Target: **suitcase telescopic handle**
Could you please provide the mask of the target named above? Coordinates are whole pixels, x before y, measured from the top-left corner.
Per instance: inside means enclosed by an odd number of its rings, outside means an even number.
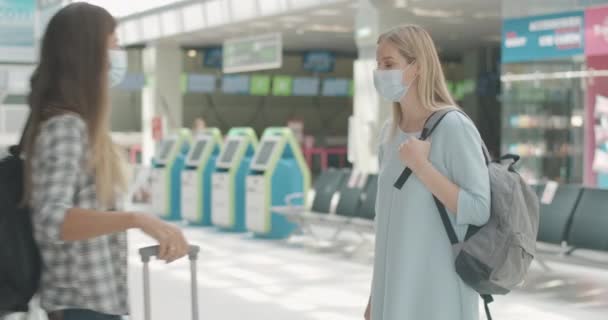
[[[149,266],[148,266],[151,257],[158,257],[160,245],[150,246],[139,249],[139,253],[143,264],[144,303],[144,320],[151,320],[150,286],[149,275]],[[190,245],[188,255],[190,261],[191,277],[191,286],[192,320],[199,320],[198,302],[197,282],[197,270],[196,263],[200,249],[199,246],[194,245]]]
[[[151,257],[157,257],[159,253],[159,250],[160,246],[158,245],[152,245],[154,246],[150,246],[139,249],[139,253],[143,262],[149,262]],[[190,245],[189,248],[188,256],[190,260],[197,260],[200,249],[199,246],[194,245]]]

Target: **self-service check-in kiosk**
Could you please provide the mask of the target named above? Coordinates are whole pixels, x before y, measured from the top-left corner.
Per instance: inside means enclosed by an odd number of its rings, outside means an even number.
[[[212,199],[212,224],[226,231],[241,232],[246,231],[245,218],[245,188],[246,178],[249,171],[251,159],[254,154],[257,143],[257,137],[253,129],[249,128],[233,128],[229,132],[225,140],[223,149],[218,158],[215,172],[212,177],[212,186],[213,190]]]
[[[220,130],[216,128],[210,128],[198,134],[194,137],[192,147],[186,159],[186,165],[182,173],[182,184],[181,205],[183,218],[190,224],[194,225],[207,226],[211,226],[212,194],[212,176],[216,169],[216,161],[221,150],[222,142],[222,136]]]
[[[188,153],[191,139],[189,130],[184,129],[164,139],[159,143],[156,154],[153,160],[153,167],[151,173],[151,203],[153,213],[166,220],[181,220],[181,173],[184,167],[186,154]]]
[[[300,146],[289,128],[268,128],[264,133],[251,164],[250,172],[247,178],[247,191],[246,195],[247,215],[246,221],[248,230],[253,232],[255,236],[265,238],[285,238],[297,227],[287,220],[285,216],[273,213],[271,209],[274,206],[284,206],[286,196],[290,194],[301,193],[305,195],[310,185],[310,172],[302,154]]]

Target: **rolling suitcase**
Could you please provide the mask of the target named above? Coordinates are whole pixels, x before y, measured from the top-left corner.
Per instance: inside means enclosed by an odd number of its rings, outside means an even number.
[[[143,265],[143,274],[144,296],[144,308],[145,320],[151,320],[150,292],[149,265],[150,258],[158,255],[159,245],[152,246],[139,249],[139,251]],[[197,271],[196,262],[200,248],[197,246],[190,246],[188,257],[190,261],[191,275],[191,286],[192,320],[198,320],[198,304],[197,281]]]

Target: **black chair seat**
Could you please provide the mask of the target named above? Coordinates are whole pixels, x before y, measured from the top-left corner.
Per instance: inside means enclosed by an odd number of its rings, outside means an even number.
[[[608,251],[608,190],[596,189],[584,189],[578,205],[574,214],[568,240],[568,244],[577,248],[593,250]]]
[[[316,180],[313,187],[315,192],[315,194],[312,205],[311,210],[317,213],[329,213],[331,209],[331,204],[333,196],[344,183],[348,176],[348,170],[343,170],[330,169],[321,173]]]
[[[378,184],[378,176],[374,174],[369,176],[367,182],[366,187],[361,195],[361,204],[358,212],[356,215],[357,217],[368,220],[374,220],[375,216],[375,209],[376,199]]]
[[[348,180],[350,180],[350,176],[348,176],[339,191],[339,199],[338,204],[336,208],[336,215],[347,217],[355,217],[359,210],[361,203],[361,196],[364,190],[365,186],[361,187],[357,185],[353,187],[349,186]]]
[[[560,185],[556,191],[553,201],[549,204],[540,204],[540,218],[538,238],[539,241],[555,244],[560,244],[566,239],[572,220],[574,212],[581,195],[582,187],[577,185]],[[539,191],[541,195],[543,193]]]

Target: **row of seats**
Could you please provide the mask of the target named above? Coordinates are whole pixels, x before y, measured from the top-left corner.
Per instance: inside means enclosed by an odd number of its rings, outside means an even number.
[[[273,212],[284,215],[291,221],[299,225],[299,231],[321,241],[311,227],[318,226],[333,228],[334,234],[331,238],[332,243],[344,231],[348,230],[358,233],[362,240],[360,247],[369,240],[364,236],[374,232],[375,204],[378,179],[378,175],[361,175],[355,174],[349,169],[328,169],[320,174],[316,179],[305,205],[294,205],[291,201],[301,198],[304,194],[294,194],[286,197],[286,206],[273,206]]]
[[[541,203],[538,241],[551,244],[566,245],[574,249],[584,249],[600,251],[608,251],[608,190],[587,188],[577,185],[559,185],[551,202],[547,204]],[[348,169],[329,169],[318,176],[313,186],[311,205],[307,208],[303,207],[295,209],[298,223],[318,222],[326,225],[347,226],[359,226],[366,230],[373,231],[373,222],[375,215],[375,205],[378,179],[378,175],[369,175],[366,182],[362,185],[358,183],[350,184],[352,172]],[[540,199],[545,189],[544,185],[536,185],[535,188]],[[294,209],[289,212],[294,214]]]
[[[547,204],[541,203],[538,241],[553,244],[569,246],[573,248],[603,251],[608,251],[608,190],[586,188],[576,185],[559,185],[551,202]],[[545,187],[540,185],[534,186],[540,199]]]
[[[313,199],[311,209],[312,212],[318,214],[334,214],[341,217],[348,218],[358,218],[368,220],[373,220],[375,216],[375,205],[378,175],[368,175],[367,180],[362,186],[358,184],[351,186],[348,184],[352,174],[350,169],[330,169],[321,173],[315,182],[313,188]],[[335,207],[331,205],[336,203]]]

